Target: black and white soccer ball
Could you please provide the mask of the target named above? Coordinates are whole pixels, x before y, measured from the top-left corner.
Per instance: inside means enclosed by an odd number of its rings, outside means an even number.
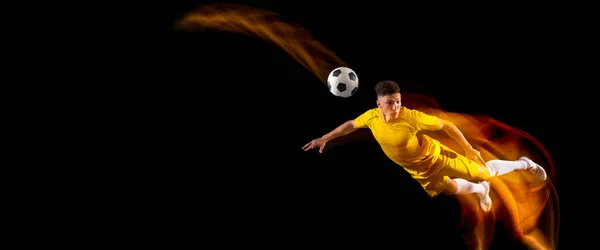
[[[327,81],[327,85],[330,92],[334,95],[340,97],[348,98],[354,95],[358,89],[359,80],[357,74],[351,69],[347,67],[338,67],[330,72]]]

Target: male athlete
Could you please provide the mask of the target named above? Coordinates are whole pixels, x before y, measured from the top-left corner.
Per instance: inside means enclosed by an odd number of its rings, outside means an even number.
[[[323,136],[308,143],[302,148],[306,151],[317,148],[321,154],[326,143],[335,138],[346,135],[360,128],[369,128],[385,154],[393,161],[404,168],[419,183],[431,198],[442,193],[448,195],[459,195],[476,193],[480,200],[480,205],[483,211],[488,212],[491,208],[492,202],[489,195],[490,185],[487,179],[495,175],[501,175],[509,173],[515,170],[528,170],[543,182],[547,177],[546,172],[542,167],[526,157],[522,157],[515,161],[497,160],[491,160],[486,163],[481,156],[479,151],[472,147],[457,127],[452,123],[443,119],[401,106],[401,96],[399,86],[393,81],[382,81],[377,83],[375,89],[377,96],[377,108],[370,109],[353,120],[349,120]],[[461,155],[427,135],[417,136],[418,131],[432,131],[443,130],[464,149],[465,155]]]

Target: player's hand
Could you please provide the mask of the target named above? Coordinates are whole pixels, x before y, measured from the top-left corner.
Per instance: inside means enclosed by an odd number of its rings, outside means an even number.
[[[486,164],[485,160],[481,157],[481,155],[479,151],[473,148],[469,148],[471,149],[466,149],[465,155],[466,157],[475,161],[485,166]]]
[[[308,143],[303,147],[303,150],[306,151],[313,149],[318,148],[319,152],[319,153],[323,153],[323,150],[327,142],[328,141],[322,138],[317,138],[319,139],[315,139]]]

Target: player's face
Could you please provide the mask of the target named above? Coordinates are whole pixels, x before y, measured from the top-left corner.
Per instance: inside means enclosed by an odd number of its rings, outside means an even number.
[[[377,104],[380,109],[384,115],[396,115],[399,113],[401,106],[401,97],[400,93],[397,93],[393,94],[379,97],[377,101]]]

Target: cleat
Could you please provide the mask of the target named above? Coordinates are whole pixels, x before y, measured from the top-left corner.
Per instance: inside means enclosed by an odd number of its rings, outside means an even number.
[[[530,159],[527,157],[524,156],[518,159],[527,162],[528,166],[527,170],[528,170],[539,179],[543,181],[544,181],[547,179],[547,175],[545,169],[538,164],[534,162]]]
[[[489,194],[490,192],[490,186],[489,182],[485,181],[479,183],[485,187],[485,195],[483,195],[477,194],[480,200],[480,205],[483,211],[485,212],[489,212],[491,208],[492,204],[492,201]]]

